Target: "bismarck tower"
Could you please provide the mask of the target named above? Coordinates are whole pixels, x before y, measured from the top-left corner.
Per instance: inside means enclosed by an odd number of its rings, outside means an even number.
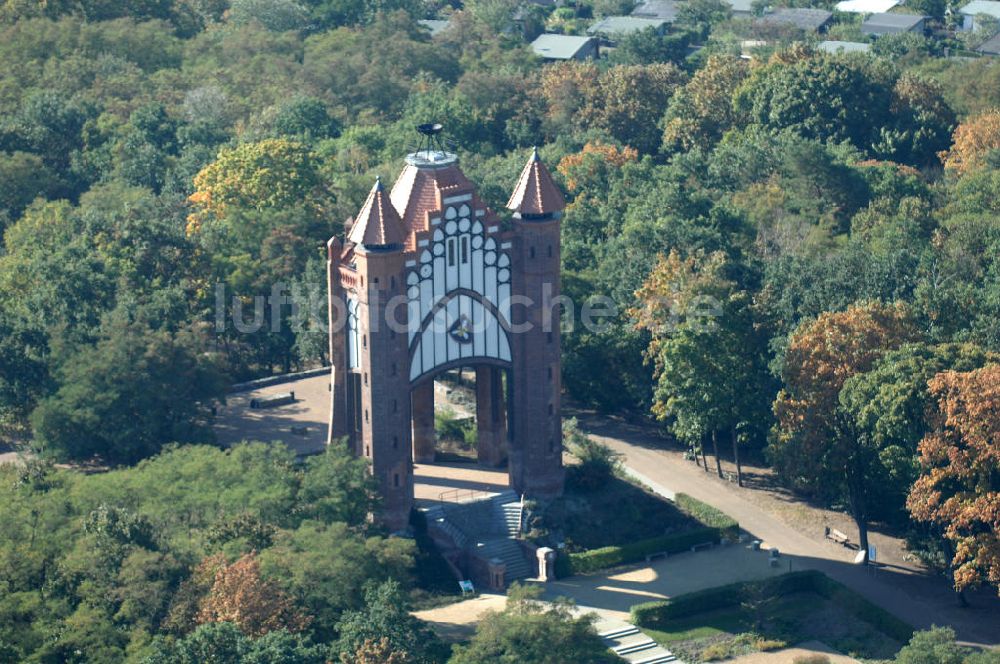
[[[557,299],[560,293],[560,220],[565,200],[535,151],[524,166],[508,205],[514,216],[509,228],[479,199],[474,187],[459,168],[457,155],[443,148],[437,137],[441,125],[421,125],[422,148],[406,156],[404,168],[388,193],[377,179],[345,238],[334,237],[328,244],[330,347],[332,361],[330,441],[346,436],[354,453],[369,459],[384,500],[381,518],[391,529],[405,529],[413,503],[413,463],[434,460],[434,377],[452,368],[475,367],[479,463],[494,467],[508,461],[510,484],[517,492],[536,499],[558,496],[563,487],[560,403],[560,338]]]

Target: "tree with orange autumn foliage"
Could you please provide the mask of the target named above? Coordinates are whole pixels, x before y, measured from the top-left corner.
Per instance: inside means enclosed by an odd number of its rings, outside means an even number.
[[[855,418],[841,407],[840,391],[850,376],[869,371],[882,354],[916,338],[917,334],[907,309],[901,304],[864,303],[852,305],[845,311],[824,313],[814,320],[801,325],[791,336],[784,360],[782,375],[785,385],[775,401],[774,410],[777,422],[769,450],[777,468],[789,483],[806,493],[833,501],[846,501],[859,531],[860,544],[867,551],[871,499],[877,483],[871,474],[881,467],[870,460],[877,451],[858,430]]]
[[[308,626],[310,619],[296,609],[291,598],[274,582],[262,578],[258,558],[254,552],[243,556],[230,565],[218,560],[211,591],[203,598],[197,620],[199,624],[215,622],[233,622],[248,636],[258,637],[272,631],[282,629],[292,632],[300,632]]]
[[[961,175],[982,165],[990,151],[1000,150],[1000,110],[993,110],[972,118],[958,125],[953,134],[951,148],[940,153],[940,157],[946,169],[953,170]]]
[[[620,168],[627,163],[637,161],[638,153],[635,149],[627,147],[622,148],[597,141],[587,143],[580,152],[565,156],[557,166],[557,170],[565,179],[567,188],[571,191],[590,188],[598,181],[607,182],[607,170]]]
[[[987,583],[1000,590],[1000,365],[990,365],[979,370],[962,373],[950,371],[939,374],[928,383],[938,406],[933,429],[920,443],[919,448],[922,472],[910,491],[907,506],[915,520],[937,524],[953,547],[953,579],[956,590],[961,591]]]
[[[394,651],[388,637],[377,640],[369,639],[363,642],[356,652],[352,654],[341,654],[341,660],[342,664],[411,664],[412,660],[407,652]]]

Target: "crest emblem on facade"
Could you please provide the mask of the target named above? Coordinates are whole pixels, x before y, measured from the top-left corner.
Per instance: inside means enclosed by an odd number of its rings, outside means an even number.
[[[450,327],[448,331],[450,337],[460,344],[467,344],[471,343],[473,339],[472,334],[472,322],[465,314],[461,314]]]

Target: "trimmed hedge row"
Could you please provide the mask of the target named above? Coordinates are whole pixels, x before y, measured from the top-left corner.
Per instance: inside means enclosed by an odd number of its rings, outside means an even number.
[[[725,536],[737,536],[739,528],[738,522],[719,510],[686,494],[676,494],[674,502],[681,511],[704,524],[704,527],[681,533],[658,536],[622,545],[615,545],[569,554],[561,554],[556,558],[555,573],[557,577],[564,578],[575,574],[588,573],[616,566],[640,561],[653,554],[662,553],[672,554],[688,550],[693,546],[708,542],[717,543]]]
[[[574,574],[586,573],[642,560],[650,555],[658,553],[677,553],[688,550],[693,546],[708,542],[718,543],[723,534],[721,529],[713,527],[705,527],[682,533],[665,535],[637,541],[629,544],[604,547],[576,553],[562,554],[557,557],[555,571],[558,577],[572,576]]]
[[[815,570],[789,573],[762,580],[771,596],[781,596],[799,592],[812,592],[836,602],[856,616],[868,622],[887,635],[901,643],[907,643],[913,634],[913,627],[822,573]],[[672,620],[689,617],[694,614],[740,605],[748,597],[748,590],[755,582],[741,582],[680,595],[664,601],[652,602],[637,605],[632,608],[631,622],[640,627],[659,629],[668,628]]]
[[[675,503],[680,510],[701,522],[707,526],[717,528],[722,531],[736,533],[739,527],[737,521],[723,512],[687,494],[679,493],[675,495]]]

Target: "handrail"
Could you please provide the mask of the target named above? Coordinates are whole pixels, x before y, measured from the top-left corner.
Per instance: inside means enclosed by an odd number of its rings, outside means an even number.
[[[478,489],[450,489],[439,494],[438,500],[442,503],[456,503],[467,502],[481,495],[484,496],[494,493],[490,491]],[[462,500],[464,494],[466,500]],[[452,493],[454,496],[452,499]]]
[[[522,492],[521,497],[519,511],[519,518],[517,532],[517,537],[521,539],[523,532],[524,509],[525,505],[525,496]]]

